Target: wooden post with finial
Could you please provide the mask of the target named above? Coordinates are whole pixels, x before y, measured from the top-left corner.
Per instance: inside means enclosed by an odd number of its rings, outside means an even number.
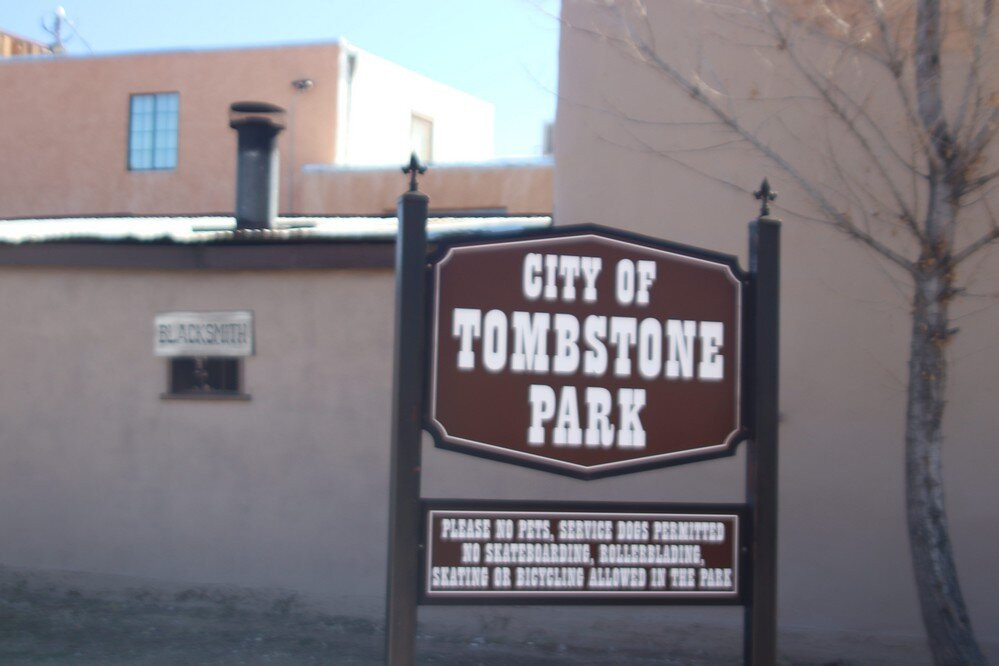
[[[427,166],[421,165],[415,151],[411,155],[409,163],[401,169],[403,173],[409,174],[410,178],[409,183],[409,192],[419,192],[418,187],[417,176],[426,173],[427,169]]]
[[[780,240],[780,222],[770,217],[770,204],[778,197],[765,178],[754,197],[761,202],[760,216],[750,224],[749,248],[751,284],[749,310],[751,314],[747,327],[752,402],[748,414],[751,434],[747,450],[746,496],[751,518],[751,560],[749,602],[745,609],[745,634],[744,654],[745,662],[754,666],[774,666],[777,658],[777,599],[778,415]]]
[[[389,534],[386,617],[386,663],[396,666],[408,666],[414,663],[418,591],[418,553],[420,514],[421,437],[423,408],[425,324],[424,292],[426,257],[426,230],[429,197],[418,190],[417,175],[427,172],[414,153],[402,172],[410,175],[409,190],[399,198],[397,212],[398,224],[395,258],[395,329],[393,395],[390,465]]]
[[[777,192],[772,190],[767,178],[763,179],[759,190],[753,193],[756,200],[761,201],[760,217],[769,217],[770,213],[770,209],[769,204],[777,199]]]

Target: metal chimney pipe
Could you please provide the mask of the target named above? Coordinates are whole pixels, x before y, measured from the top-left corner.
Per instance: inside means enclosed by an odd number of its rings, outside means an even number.
[[[285,127],[285,110],[278,106],[262,102],[236,102],[230,106],[229,125],[238,132],[238,154],[235,216],[237,230],[272,228],[277,214],[279,174],[278,153],[275,138]]]

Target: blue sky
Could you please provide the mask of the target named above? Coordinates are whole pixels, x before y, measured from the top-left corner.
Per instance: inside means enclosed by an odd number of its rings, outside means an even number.
[[[361,48],[493,103],[496,110],[495,144],[497,156],[532,155],[541,152],[544,123],[554,121],[557,82],[558,0],[284,0],[280,2],[251,0],[64,0],[61,4],[83,38],[71,37],[65,45],[70,54],[88,54],[87,43],[94,53],[275,44],[332,40],[342,37]],[[20,0],[9,2],[0,16],[0,29],[48,43],[52,37],[40,26],[43,19],[50,24],[60,0]]]

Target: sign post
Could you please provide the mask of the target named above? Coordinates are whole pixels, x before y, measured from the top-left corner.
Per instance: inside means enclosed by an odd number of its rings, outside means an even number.
[[[751,366],[753,377],[752,437],[748,446],[746,489],[747,503],[752,512],[753,553],[751,599],[745,610],[744,631],[745,640],[744,655],[748,663],[755,665],[775,664],[777,656],[777,556],[778,454],[779,293],[780,275],[780,223],[769,217],[769,204],[776,196],[765,179],[756,197],[762,201],[760,217],[750,225],[750,267],[753,297],[751,336],[753,349]]]
[[[441,244],[426,264],[427,197],[416,191],[416,175],[422,171],[414,156],[405,171],[411,175],[411,189],[400,199],[396,270],[396,345],[393,414],[386,656],[388,664],[413,664],[417,604],[723,604],[744,606],[744,660],[758,666],[776,662],[776,608],[779,223],[768,216],[774,195],[765,181],[758,195],[764,206],[750,230],[750,271],[741,271],[736,257],[592,225]],[[436,499],[420,498],[420,429],[428,429],[438,447],[584,479],[590,479],[732,455],[740,442],[747,442],[746,503],[701,505]]]
[[[417,190],[417,174],[426,171],[419,164],[414,153],[404,172],[410,174],[410,190],[400,197],[398,205],[398,225],[395,261],[395,287],[396,297],[390,488],[389,545],[387,583],[386,638],[386,659],[388,664],[401,666],[413,664],[417,615],[418,562],[416,558],[420,520],[420,482],[423,382],[424,332],[425,328],[424,285],[426,258],[426,227],[429,197]]]

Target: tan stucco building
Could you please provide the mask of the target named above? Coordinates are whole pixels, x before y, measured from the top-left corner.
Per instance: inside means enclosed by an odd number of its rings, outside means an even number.
[[[139,215],[219,213],[233,209],[235,164],[226,112],[232,102],[257,99],[285,108],[287,129],[280,138],[282,166],[279,211],[286,214],[383,214],[394,209],[394,177],[413,149],[436,166],[425,185],[443,211],[548,213],[551,206],[551,162],[546,160],[493,160],[493,105],[341,42],[260,48],[162,52],[89,56],[22,56],[0,60],[0,87],[5,91],[0,113],[0,140],[6,156],[0,164],[0,217],[128,214]]]
[[[298,232],[291,217],[272,236],[239,236],[228,218],[163,222],[151,236],[141,236],[142,219],[99,232],[100,221],[0,222],[0,297],[7,311],[0,333],[5,380],[0,383],[0,447],[1,563],[11,566],[122,574],[143,581],[183,581],[287,588],[338,612],[380,617],[383,607],[388,483],[392,300],[391,241],[370,231],[326,233],[328,219]],[[746,225],[758,208],[748,193],[768,174],[779,190],[783,228],[779,592],[782,653],[792,661],[853,660],[863,663],[927,663],[905,534],[902,436],[909,297],[903,278],[838,232],[790,216],[810,206],[768,163],[746,150],[696,152],[694,169],[656,153],[656,114],[697,124],[699,109],[587,29],[614,29],[609,17],[588,3],[566,2],[560,57],[560,103],[556,131],[555,224],[599,223],[733,254],[746,263]],[[37,146],[51,172],[22,174],[16,186],[29,193],[67,181],[80,198],[68,212],[169,212],[174,201],[196,196],[214,211],[232,209],[235,157],[223,111],[234,98],[259,98],[300,110],[303,127],[334,109],[336,92],[320,79],[297,99],[288,82],[307,76],[305,51],[336,61],[336,45],[218,54],[213,59],[262,57],[258,67],[274,72],[272,87],[246,91],[225,80],[202,92],[219,118],[190,120],[207,147],[180,144],[178,166],[197,156],[222,178],[207,184],[185,171],[138,174],[150,181],[164,175],[169,197],[130,183],[127,170],[127,87],[114,107],[79,107],[72,129]],[[992,565],[999,557],[994,410],[999,362],[993,338],[999,311],[962,304],[962,331],[953,344],[945,455],[952,537],[972,621],[990,655],[999,647],[999,611]],[[487,635],[598,645],[645,641],[730,661],[740,653],[741,608],[475,607],[420,609],[420,619]],[[742,502],[745,455],[587,482],[436,449],[425,436],[423,497],[716,502]],[[215,400],[168,397],[168,361],[152,352],[153,325],[159,313],[182,311],[252,311],[255,352],[242,360],[240,398]],[[291,145],[285,131],[282,160],[292,151],[299,169],[281,191],[294,190],[296,213],[382,213],[406,184],[397,171],[370,186],[368,168],[336,169],[337,138]],[[453,171],[477,189],[471,201],[429,172],[423,182],[435,208],[533,212],[545,180],[510,169],[502,186],[486,166]],[[102,123],[107,110],[120,134],[102,159],[119,165],[107,182],[59,163],[59,142]],[[650,17],[678,53],[691,53],[708,17],[697,10]],[[999,275],[996,253],[984,255],[973,279],[987,291]],[[33,216],[51,215],[42,192],[30,200]],[[516,225],[547,225],[548,218],[522,218]],[[222,126],[224,139],[209,139],[209,127]],[[804,113],[798,119],[806,130],[817,117]],[[765,85],[746,74],[741,86]],[[306,121],[311,106],[326,110]]]
[[[841,659],[852,643],[858,647],[897,640],[896,648],[856,656],[865,664],[899,657],[905,637],[921,637],[922,627],[906,533],[904,440],[907,358],[912,287],[904,273],[855,241],[819,222],[823,215],[786,174],[728,131],[687,93],[620,44],[629,39],[608,3],[567,0],[563,4],[556,148],[556,224],[601,223],[739,255],[746,262],[746,223],[759,209],[751,194],[766,175],[780,193],[775,214],[783,219],[781,357],[779,616],[785,646],[804,631],[841,641]],[[817,95],[766,40],[766,31],[742,13],[742,3],[647,3],[648,16],[632,15],[633,33],[654,41],[659,55],[698,82],[704,94],[737,116],[848,206],[867,195],[892,201],[876,171],[858,168],[861,149],[813,97]],[[999,321],[993,298],[999,279],[999,251],[992,249],[964,266],[959,279],[973,295],[953,305],[959,333],[951,343],[943,458],[951,536],[965,598],[977,636],[995,651],[999,636],[999,603],[992,568],[999,555],[999,537],[989,526],[999,523],[999,495],[991,470],[999,468],[992,406],[999,390],[999,357],[994,340]],[[883,132],[900,146],[908,145],[905,117],[893,97],[896,88],[865,67],[863,59],[842,59],[834,41],[815,40],[810,54],[842,68],[843,80],[858,85],[867,112],[883,119]],[[658,473],[660,496],[672,499],[736,499],[743,490],[741,466],[727,463],[688,466]],[[878,238],[908,253],[903,236],[877,220],[870,223]],[[989,228],[983,211],[969,217],[966,241]],[[929,659],[924,654],[908,657],[918,664]],[[898,180],[907,186],[913,180],[904,172]],[[857,180],[846,186],[843,171]],[[860,221],[865,211],[850,207]],[[989,159],[999,156],[993,144]]]
[[[0,30],[0,58],[8,58],[14,56],[51,54],[51,48],[43,44]]]

